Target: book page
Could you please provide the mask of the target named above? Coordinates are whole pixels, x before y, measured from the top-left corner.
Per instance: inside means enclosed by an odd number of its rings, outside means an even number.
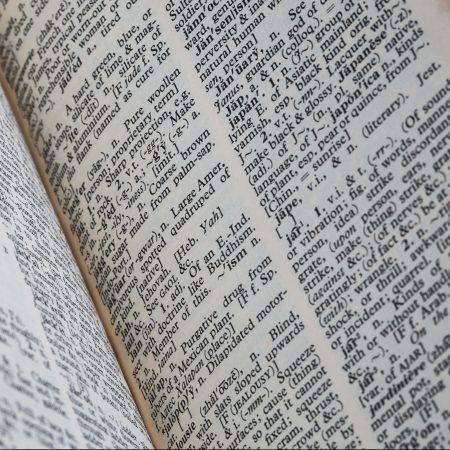
[[[31,291],[25,282],[14,254],[14,247],[0,221],[0,277],[1,283],[0,328],[1,332],[0,347],[0,448],[69,448],[82,447],[86,445],[64,390],[61,390],[61,380],[57,372],[40,320],[39,314],[35,308]]]
[[[379,447],[392,448],[448,447],[450,443],[449,387],[450,209],[450,49],[448,45],[450,5],[448,1],[381,0],[373,2],[335,1],[298,1],[188,2],[177,0],[166,3],[172,25],[192,58],[196,75],[221,118],[231,147],[259,204],[269,219],[284,257],[284,265],[295,277],[299,291],[303,293],[302,307],[311,309],[329,348],[339,359],[338,364]]]
[[[113,447],[143,448],[151,445],[91,301],[83,284],[74,261],[20,134],[18,127],[3,94],[0,93],[0,354],[0,448],[109,448]]]
[[[6,6],[0,25],[3,42],[2,66],[18,100],[48,176],[70,225],[99,294],[97,301],[102,317],[116,336],[120,356],[128,357],[127,376],[137,386],[142,416],[151,420],[151,431],[171,447],[201,446],[234,447],[423,447],[449,444],[449,415],[445,403],[448,378],[447,312],[448,288],[448,143],[445,119],[448,108],[448,56],[440,38],[448,19],[447,2],[426,3],[383,0],[370,4],[347,1],[167,1],[149,5],[145,1],[105,2],[64,2],[56,12],[43,5]]]

